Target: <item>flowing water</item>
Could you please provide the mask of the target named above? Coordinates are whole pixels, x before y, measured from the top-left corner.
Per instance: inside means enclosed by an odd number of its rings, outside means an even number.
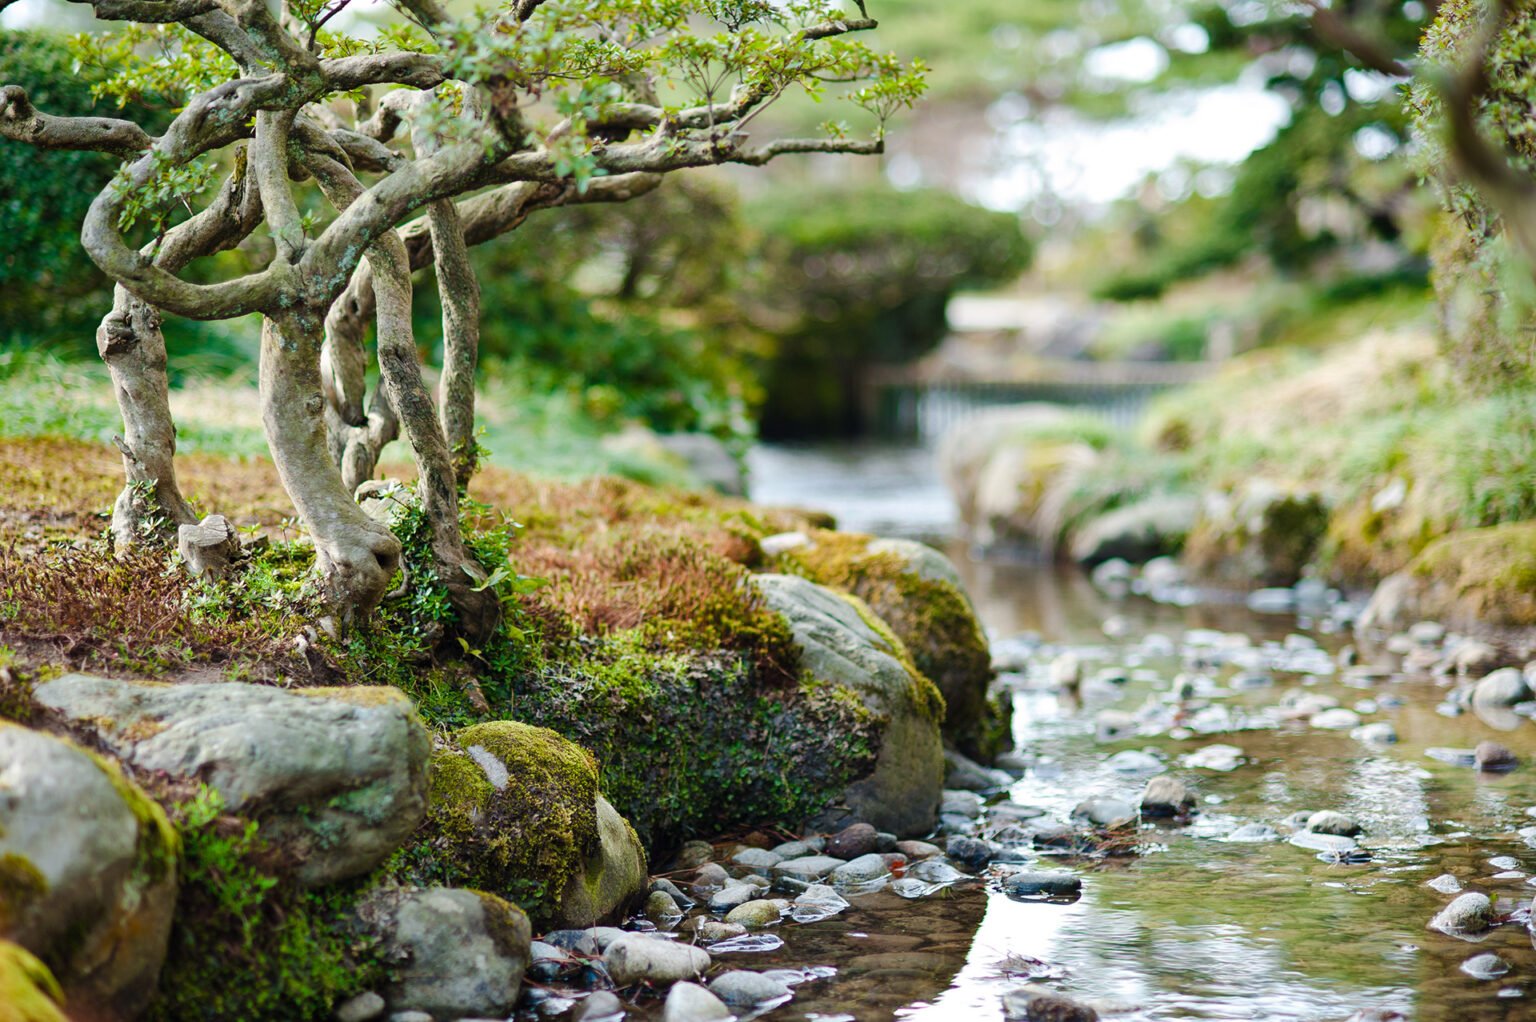
[[[1065,821],[1079,801],[1102,795],[1137,800],[1148,773],[1117,773],[1112,753],[1143,750],[1194,789],[1199,805],[1188,825],[1141,825],[1129,854],[1060,856],[1024,849],[1047,867],[1080,874],[1083,896],[1070,903],[1012,901],[992,876],[904,899],[891,889],[851,897],[852,906],[830,920],[778,926],[779,950],[717,955],[720,965],[744,968],[818,970],[791,1001],[762,1016],[771,1020],[987,1020],[1004,1018],[1003,993],[1027,981],[1091,1004],[1107,1019],[1342,1020],[1363,1009],[1395,1011],[1421,1022],[1536,1019],[1536,950],[1525,924],[1536,878],[1536,726],[1515,713],[1446,715],[1444,687],[1394,671],[1370,678],[1337,669],[1335,654],[1350,638],[1291,616],[1260,616],[1234,604],[1178,608],[1100,594],[1079,574],[1030,565],[977,562],[952,549],[997,648],[1016,670],[1002,676],[1013,699],[1018,778],[1001,798]],[[953,521],[923,451],[766,450],[755,455],[756,499],[831,510],[849,527],[937,538]],[[1292,813],[1327,809],[1343,812],[1362,824],[1367,861],[1343,862],[1284,840]],[[1425,924],[1454,897],[1426,883],[1445,874],[1492,897],[1503,923],[1470,940],[1431,931]],[[1331,699],[1368,723],[1389,722],[1401,740],[1381,745],[1310,724],[1296,714]],[[1488,738],[1509,745],[1527,765],[1507,775],[1486,775],[1430,755],[1431,748],[1469,749]],[[1084,667],[1080,699],[1065,697],[1045,676],[1051,659],[1070,649]],[[1106,710],[1137,714],[1126,738],[1100,742],[1095,723]],[[1267,841],[1228,840],[1244,824],[1270,824],[1282,837]],[[1502,961],[1492,975],[1462,965],[1488,952]],[[1211,746],[1231,747],[1225,756],[1190,757]],[[1192,691],[1168,693],[1182,672]]]

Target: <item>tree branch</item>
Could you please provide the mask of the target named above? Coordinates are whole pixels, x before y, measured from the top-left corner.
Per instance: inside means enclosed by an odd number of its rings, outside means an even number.
[[[153,145],[154,139],[135,123],[126,120],[102,117],[61,117],[36,111],[22,86],[7,85],[0,88],[0,136],[45,150],[79,150],[103,152],[125,157],[141,153]]]

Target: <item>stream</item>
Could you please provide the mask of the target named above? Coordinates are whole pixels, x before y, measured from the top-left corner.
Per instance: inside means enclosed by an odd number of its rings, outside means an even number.
[[[1536,950],[1526,924],[1536,883],[1536,769],[1484,775],[1456,761],[1483,740],[1499,740],[1528,762],[1536,750],[1531,722],[1511,711],[1457,712],[1435,678],[1402,672],[1399,657],[1362,650],[1359,667],[1340,667],[1349,630],[1287,614],[1259,614],[1233,602],[1180,607],[1100,593],[1084,575],[1037,565],[976,561],[951,547],[993,642],[1015,713],[1011,784],[989,794],[978,818],[946,817],[948,827],[993,839],[1007,852],[972,878],[941,885],[896,882],[848,897],[849,907],[828,919],[773,927],[781,948],[715,954],[717,967],[793,971],[795,997],[759,1016],[767,1020],[975,1022],[1005,1018],[1005,994],[1027,983],[1091,1006],[1107,1019],[1508,1020],[1536,1018]],[[953,511],[923,449],[765,449],[753,454],[754,500],[831,510],[843,527],[939,540],[953,533]],[[1188,823],[1143,821],[1111,841],[1055,847],[1052,836],[1086,799],[1138,801],[1148,777],[1163,772],[1188,784],[1197,802]],[[1499,926],[1458,938],[1425,925],[1463,889],[1489,894]],[[1076,900],[1017,900],[1003,890],[1010,873],[1038,869],[1070,872],[1082,880]],[[1317,809],[1341,812],[1364,828],[1356,848],[1342,855],[1296,833]],[[1075,698],[1051,678],[1066,654],[1076,660],[1082,680]],[[946,807],[973,813],[982,800],[965,794]]]

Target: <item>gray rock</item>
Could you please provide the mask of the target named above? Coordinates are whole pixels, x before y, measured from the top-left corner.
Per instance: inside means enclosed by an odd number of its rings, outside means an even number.
[[[1184,817],[1194,808],[1195,800],[1184,781],[1167,775],[1150,778],[1141,796],[1140,807],[1143,815],[1153,817]]]
[[[1390,722],[1382,721],[1363,725],[1352,730],[1351,737],[1357,740],[1371,744],[1393,744],[1399,740],[1398,734],[1394,726]]]
[[[1450,667],[1459,675],[1466,677],[1482,677],[1500,666],[1502,658],[1498,650],[1490,644],[1476,640],[1466,639],[1458,644],[1450,659]]]
[[[751,577],[768,606],[786,619],[799,650],[801,672],[823,682],[843,686],[856,694],[868,709],[887,720],[873,773],[849,786],[841,800],[856,818],[902,836],[917,836],[928,832],[934,824],[945,772],[939,726],[941,704],[933,685],[909,669],[904,652],[871,625],[854,601],[794,575],[759,574]]]
[[[960,790],[945,790],[942,795],[941,814],[962,816],[971,819],[978,819],[983,813],[984,801],[980,796],[972,792]]]
[[[680,888],[669,879],[662,877],[658,877],[651,880],[649,888],[651,893],[660,892],[668,894],[676,905],[683,909],[691,907],[694,903],[694,899],[685,894]]]
[[[802,924],[828,918],[839,913],[848,907],[849,902],[831,886],[820,884],[813,884],[795,898],[791,908],[791,915],[794,920]]]
[[[1250,823],[1239,827],[1226,836],[1225,840],[1229,842],[1252,843],[1279,841],[1280,837],[1279,833],[1273,828],[1267,825]]]
[[[1322,710],[1312,715],[1309,720],[1310,727],[1329,730],[1347,730],[1360,726],[1360,716],[1352,710],[1340,707],[1335,707]]]
[[[823,879],[830,875],[834,869],[844,864],[844,860],[826,855],[813,855],[784,861],[775,865],[772,871],[774,876],[804,883],[812,883]]]
[[[1316,852],[1338,855],[1353,851],[1358,848],[1358,843],[1349,837],[1339,835],[1315,833],[1308,830],[1301,830],[1290,836],[1290,844]]]
[[[1445,640],[1446,630],[1441,623],[1430,621],[1422,621],[1414,624],[1408,629],[1408,636],[1414,644],[1425,647],[1436,646]]]
[[[297,865],[296,878],[305,885],[318,886],[365,873],[377,866],[411,834],[426,813],[429,737],[407,696],[387,687],[293,689],[236,683],[171,685],[122,681],[71,673],[35,688],[38,702],[91,729],[112,753],[139,769],[209,783],[231,811],[260,817],[262,838]]]
[[[1081,803],[1073,810],[1072,817],[1086,820],[1098,826],[1107,827],[1115,827],[1134,822],[1137,818],[1137,809],[1128,802],[1117,798],[1102,797],[1088,800]]]
[[[1441,893],[1448,894],[1458,893],[1463,889],[1461,882],[1452,874],[1442,874],[1426,882],[1427,886]]]
[[[672,922],[681,918],[684,913],[672,896],[664,891],[658,890],[651,893],[647,898],[644,909],[644,913],[651,921],[661,925],[664,921]]]
[[[1099,1016],[1093,1008],[1051,992],[1033,988],[1025,988],[1006,992],[1002,997],[1004,1016],[1011,1022],[1099,1022]]]
[[[166,953],[176,899],[179,842],[163,811],[112,763],[67,741],[0,720],[0,927],[4,938],[47,960],[67,996],[71,1013],[83,1018],[137,1015],[152,994]]]
[[[694,877],[693,889],[698,893],[707,893],[722,889],[730,879],[729,873],[717,863],[709,862],[700,866],[697,870]]]
[[[1475,935],[1487,930],[1492,922],[1492,903],[1487,895],[1476,892],[1468,892],[1459,896],[1433,917],[1427,927],[1452,936]]]
[[[790,997],[793,993],[788,986],[776,979],[758,972],[743,970],[732,970],[716,977],[709,985],[709,990],[728,1005],[747,1007],[763,1005]]]
[[[877,843],[877,829],[868,823],[855,823],[830,836],[827,840],[825,852],[828,856],[849,860],[875,852]]]
[[[762,875],[767,875],[770,869],[782,860],[781,856],[773,852],[761,849],[748,847],[735,854],[732,858],[732,862]]]
[[[564,929],[549,932],[543,935],[542,939],[531,946],[531,953],[540,944],[551,946],[563,952],[576,952],[586,955],[597,955],[601,950],[591,929]]]
[[[388,1016],[388,1022],[436,1022],[430,1013],[412,1010],[393,1012]]]
[[[850,886],[868,883],[889,875],[890,870],[886,862],[880,855],[871,853],[847,862],[833,870],[829,878],[831,884],[841,886]]]
[[[765,892],[757,886],[736,881],[710,897],[708,904],[710,911],[718,913],[726,913],[750,901],[763,897]]]
[[[572,876],[560,898],[556,921],[567,926],[587,925],[615,917],[632,898],[646,887],[647,860],[645,851],[632,827],[601,794],[594,800],[599,842],[577,874]]]
[[[1161,773],[1167,769],[1163,762],[1157,757],[1139,750],[1123,750],[1106,759],[1105,766],[1117,773],[1127,775],[1151,775]]]
[[[735,1017],[729,1008],[717,997],[704,987],[692,982],[678,982],[669,992],[662,1012],[662,1022],[727,1022]]]
[[[1175,552],[1182,544],[1200,513],[1201,501],[1194,495],[1159,495],[1144,499],[1095,517],[1078,529],[1071,542],[1071,555],[1077,563],[1092,566],[1114,559],[1136,563]]]
[[[945,787],[949,789],[959,789],[977,792],[987,792],[1008,788],[1015,779],[1005,771],[981,766],[953,749],[944,749],[944,755],[946,764]]]
[[[611,943],[604,954],[604,963],[616,986],[623,987],[639,982],[670,983],[695,979],[708,969],[711,959],[705,951],[696,947],[659,938],[637,935],[627,935]]]
[[[336,1022],[367,1022],[380,1016],[386,1011],[387,1005],[382,996],[375,992],[370,991],[358,995],[349,999],[336,1008],[334,1015]]]
[[[706,919],[699,922],[696,932],[701,941],[708,943],[731,939],[748,933],[746,927],[738,924]]]
[[[1353,819],[1343,814],[1329,810],[1323,810],[1312,814],[1307,820],[1306,829],[1315,833],[1348,837],[1357,837],[1362,831],[1362,827]]]
[[[705,485],[721,494],[738,497],[746,496],[746,478],[741,464],[718,438],[704,433],[658,434],[655,439],[666,450],[684,461],[690,473]]]
[[[1062,871],[1025,871],[1006,877],[1002,883],[1003,891],[1011,897],[1076,897],[1081,893],[1082,879],[1075,874]]]
[[[988,841],[965,836],[951,836],[946,843],[946,853],[950,859],[973,871],[978,871],[994,858],[997,849]]]
[[[731,910],[724,918],[725,923],[741,926],[749,930],[761,929],[778,924],[781,918],[781,912],[773,900],[759,899],[744,903]]]
[[[1512,750],[1496,742],[1484,741],[1479,744],[1474,751],[1474,765],[1480,772],[1499,773],[1513,771],[1519,764],[1519,758]]]
[[[625,1017],[626,1007],[620,998],[609,990],[598,990],[589,995],[575,1010],[572,1017],[575,1022],[609,1022]]]
[[[1508,707],[1535,698],[1521,671],[1514,668],[1502,668],[1488,674],[1477,682],[1473,690],[1472,703],[1477,706]]]
[[[812,847],[808,842],[797,840],[784,843],[775,847],[772,851],[780,857],[780,861],[792,860],[816,854],[817,850]]]
[[[378,938],[386,960],[397,963],[392,970],[392,982],[383,993],[393,1011],[422,1011],[438,1017],[507,1016],[515,1004],[531,954],[531,925],[521,909],[494,895],[476,891],[443,888],[378,890],[356,909],[362,930]]]
[[[673,860],[673,867],[677,870],[697,869],[712,861],[714,853],[713,847],[707,842],[700,840],[691,840],[684,843]]]
[[[940,858],[919,861],[906,870],[907,876],[931,884],[947,884],[966,879],[965,875],[948,862]]]

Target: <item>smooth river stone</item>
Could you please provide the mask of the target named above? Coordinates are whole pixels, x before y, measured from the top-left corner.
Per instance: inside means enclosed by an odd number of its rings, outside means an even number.
[[[782,861],[773,866],[771,872],[776,877],[808,884],[817,882],[827,877],[837,868],[844,865],[844,860],[824,855],[811,855],[793,859]]]

